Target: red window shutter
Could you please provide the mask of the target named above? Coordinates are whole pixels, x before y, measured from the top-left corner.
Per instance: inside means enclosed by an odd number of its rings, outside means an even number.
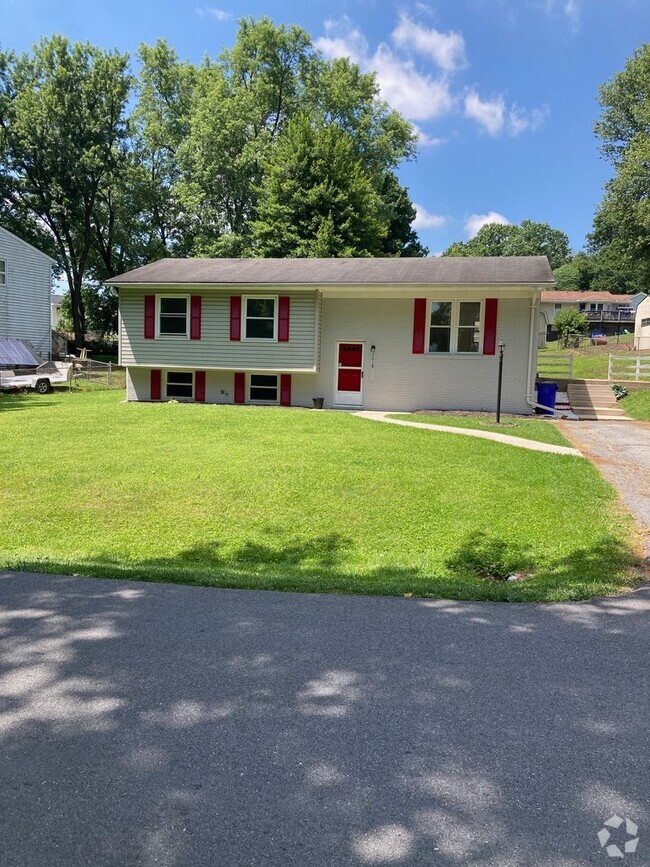
[[[190,339],[197,340],[201,340],[201,324],[202,302],[202,296],[191,296],[190,327]]]
[[[278,342],[289,342],[290,318],[290,296],[279,296],[279,303],[278,326]]]
[[[426,316],[427,310],[427,300],[422,298],[415,298],[414,303],[413,336],[412,354],[423,354],[425,349]]]
[[[205,402],[206,390],[206,375],[205,371],[195,371],[194,382],[195,401],[200,402]]]
[[[291,406],[291,374],[282,374],[280,377],[280,406]]]
[[[245,403],[245,373],[241,372],[236,372],[234,375],[234,403],[241,404]]]
[[[155,310],[156,304],[154,295],[146,295],[144,298],[144,339],[155,339]]]
[[[242,300],[241,296],[231,296],[230,303],[230,341],[241,341],[241,318]]]
[[[150,373],[150,394],[151,400],[161,400],[161,371],[157,369],[152,369]]]
[[[496,351],[497,318],[498,310],[498,299],[488,298],[485,302],[484,331],[483,342],[483,355],[494,355]]]

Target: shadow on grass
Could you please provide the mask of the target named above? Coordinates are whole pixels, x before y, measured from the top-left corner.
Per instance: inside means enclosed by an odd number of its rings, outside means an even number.
[[[433,597],[463,600],[476,600],[544,602],[576,600],[617,593],[638,583],[640,579],[639,561],[630,546],[613,536],[602,537],[592,548],[577,548],[570,553],[542,560],[506,539],[472,532],[466,536],[453,556],[440,566],[403,565],[356,566],[353,540],[336,533],[306,539],[294,539],[281,546],[248,539],[235,549],[216,539],[169,555],[144,559],[129,559],[105,553],[82,559],[49,559],[4,561],[7,567],[26,571],[56,573],[233,588],[300,592]],[[523,569],[531,576],[519,581],[494,580]]]
[[[28,409],[52,407],[58,404],[58,400],[52,399],[51,395],[46,399],[41,398],[36,392],[18,393],[0,392],[0,412],[16,411]]]

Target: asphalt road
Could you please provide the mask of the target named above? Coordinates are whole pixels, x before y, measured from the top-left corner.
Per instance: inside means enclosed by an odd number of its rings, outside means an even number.
[[[555,867],[615,863],[650,864],[650,819],[648,813],[648,660],[649,590],[593,603],[536,606],[246,592],[0,572],[0,864],[4,867],[107,865],[476,865]],[[638,823],[638,850],[621,861],[608,859],[596,836],[604,821],[616,812]],[[613,829],[611,841],[624,845],[625,833]]]

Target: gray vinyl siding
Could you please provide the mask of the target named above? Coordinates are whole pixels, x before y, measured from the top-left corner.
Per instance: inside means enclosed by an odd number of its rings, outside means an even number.
[[[292,373],[292,405],[310,407],[314,397],[324,397],[326,409],[334,405],[336,382],[336,349],[338,341],[363,341],[365,345],[363,391],[363,409],[409,411],[421,409],[495,410],[498,355],[414,355],[412,351],[413,299],[363,299],[323,298],[322,305],[319,373]],[[530,413],[531,409],[526,402],[531,298],[502,298],[498,302],[497,338],[506,341],[502,409],[507,412]],[[206,402],[233,403],[234,370],[247,370],[233,365],[230,371],[206,370]],[[130,368],[127,395],[129,400],[148,400],[150,396],[150,369]],[[370,348],[376,346],[374,370],[370,362]]]
[[[13,337],[28,340],[42,357],[49,359],[51,355],[51,260],[44,254],[24,242],[6,230],[0,228],[0,260],[6,261],[6,285],[0,285],[0,337]]]
[[[194,289],[169,287],[159,291],[136,288],[120,288],[120,360],[124,366],[180,367],[202,369],[218,368],[234,370],[313,370],[317,363],[317,290],[297,291],[285,290],[279,287],[274,291],[255,289],[246,292],[217,288]],[[239,295],[285,295],[290,297],[290,338],[288,342],[264,341],[230,341],[230,296]],[[202,299],[202,324],[200,340],[191,340],[185,337],[144,338],[144,297],[148,294],[175,295],[200,295]]]

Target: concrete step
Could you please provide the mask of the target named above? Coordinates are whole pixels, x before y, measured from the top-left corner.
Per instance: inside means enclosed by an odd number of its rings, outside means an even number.
[[[621,417],[625,417],[624,411],[617,408],[597,407],[588,405],[584,406],[572,405],[572,411],[579,416],[583,414],[596,414],[601,416],[610,418]]]
[[[619,416],[615,416],[598,414],[576,413],[578,420],[593,421],[606,421],[627,422],[631,422],[634,420],[625,415]]]

